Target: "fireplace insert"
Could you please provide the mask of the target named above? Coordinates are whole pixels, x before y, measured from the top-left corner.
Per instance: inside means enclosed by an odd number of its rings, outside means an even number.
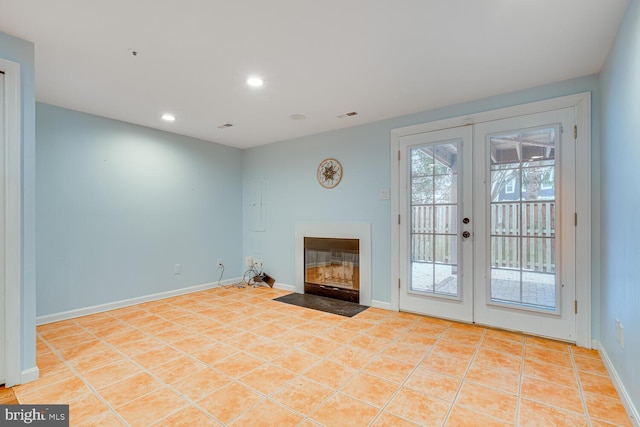
[[[305,279],[304,292],[311,294],[334,298],[352,302],[359,303],[359,239],[304,237],[304,273]]]

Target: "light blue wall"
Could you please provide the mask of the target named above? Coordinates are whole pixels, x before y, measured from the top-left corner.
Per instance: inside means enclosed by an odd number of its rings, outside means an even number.
[[[0,57],[20,64],[21,93],[22,141],[22,293],[22,316],[21,333],[22,337],[21,366],[23,371],[36,367],[35,355],[36,281],[35,236],[35,85],[34,44],[0,32]]]
[[[389,257],[390,235],[390,201],[379,201],[379,189],[390,187],[389,146],[389,128],[382,123],[371,125],[351,128],[245,150],[244,159],[245,205],[245,254],[264,260],[264,270],[282,284],[294,285],[294,226],[298,221],[347,222],[372,222],[372,252],[373,300],[390,301],[389,287],[384,285],[390,283]],[[266,182],[266,232],[250,232],[250,214],[251,180],[263,178]],[[317,166],[326,157],[334,157],[342,163],[344,173],[340,184],[332,190],[325,189],[318,184],[316,177]]]
[[[391,231],[390,202],[379,200],[379,189],[390,188],[390,131],[395,128],[453,117],[582,92],[592,92],[593,172],[593,211],[596,216],[599,210],[599,165],[598,161],[599,109],[598,77],[589,76],[546,86],[439,109],[331,132],[276,143],[246,150],[244,156],[244,253],[264,260],[266,271],[283,284],[295,285],[294,229],[296,222],[315,221],[362,221],[372,223],[372,299],[383,302],[391,302],[391,259],[390,236]],[[255,179],[265,179],[267,184],[266,232],[250,231],[251,212],[248,208],[251,200],[251,182]],[[325,157],[336,157],[344,167],[344,178],[336,188],[329,190],[322,188],[316,181],[316,167]],[[599,301],[599,282],[598,249],[594,247],[593,284],[593,299]],[[594,336],[598,335],[598,309],[593,309]],[[596,240],[598,231],[596,217],[593,233]]]
[[[238,149],[38,103],[37,108],[37,274],[37,315],[41,316],[218,281],[216,259],[223,258],[226,268],[226,279],[241,275],[242,152]],[[182,274],[174,275],[174,264],[182,264]]]
[[[640,1],[633,0],[630,4],[614,44],[601,75],[602,101],[602,205],[602,268],[601,329],[600,340],[621,378],[636,408],[640,409],[640,230],[638,223],[638,216],[640,212],[640,181],[637,176],[640,165],[640,134],[637,127],[640,122]],[[620,348],[615,338],[615,322],[617,318],[624,326],[624,349]]]

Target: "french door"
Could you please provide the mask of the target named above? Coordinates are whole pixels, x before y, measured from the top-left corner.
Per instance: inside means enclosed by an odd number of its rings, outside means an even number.
[[[574,221],[576,184],[574,126],[574,108],[558,110],[478,124],[474,130],[474,159],[479,166],[474,175],[477,208],[474,214],[477,225],[475,243],[475,321],[478,323],[571,341],[575,341],[575,226]]]
[[[403,137],[400,148],[401,174],[400,197],[404,202],[400,211],[401,225],[400,239],[401,251],[400,284],[400,307],[404,310],[470,322],[473,318],[472,280],[473,252],[470,224],[465,224],[472,213],[472,126],[468,126]]]
[[[575,179],[574,108],[562,109],[405,136],[399,140],[400,162],[399,170],[400,196],[400,283],[399,308],[403,310],[571,341],[575,341],[575,230],[574,223],[576,183]]]

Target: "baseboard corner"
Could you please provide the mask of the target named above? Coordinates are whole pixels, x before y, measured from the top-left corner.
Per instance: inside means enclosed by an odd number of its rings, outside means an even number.
[[[21,384],[25,384],[34,381],[38,380],[40,376],[39,373],[39,368],[36,366],[22,371],[21,374]]]
[[[606,350],[600,341],[593,339],[594,347],[600,355],[604,363],[606,369],[611,379],[630,420],[634,427],[640,427],[640,413],[635,406],[628,393]]]
[[[286,291],[295,292],[296,292],[296,288],[295,286],[282,283],[276,282],[273,287],[273,288]]]
[[[382,301],[374,300],[372,298],[370,306],[374,308],[377,308],[386,310],[393,311],[391,303]]]

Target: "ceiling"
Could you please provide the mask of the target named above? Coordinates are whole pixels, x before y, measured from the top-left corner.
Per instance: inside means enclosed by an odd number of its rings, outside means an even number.
[[[600,72],[629,0],[251,0],[106,0],[0,0],[0,31],[35,42],[37,101],[241,148],[245,148],[450,105]],[[254,75],[265,79],[261,88],[247,87],[245,80]],[[168,111],[176,115],[176,121],[167,124],[159,117]],[[291,120],[293,114],[305,114],[306,120]],[[345,118],[336,117],[354,110],[359,114]],[[223,123],[232,123],[232,127],[218,129]]]

